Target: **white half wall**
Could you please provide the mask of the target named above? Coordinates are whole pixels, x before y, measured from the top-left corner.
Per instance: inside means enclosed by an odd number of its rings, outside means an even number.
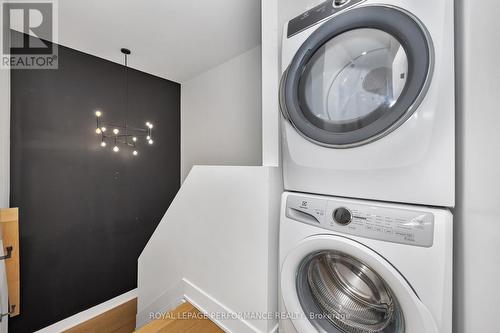
[[[457,11],[457,76],[457,203],[455,213],[455,243],[454,333],[497,332],[500,309],[500,291],[498,287],[500,272],[499,257],[500,251],[500,132],[498,128],[500,121],[500,106],[498,97],[500,89],[500,68],[497,64],[500,51],[500,43],[498,42],[500,2],[490,1],[458,0]]]
[[[185,179],[193,165],[238,165],[257,166],[262,165],[262,104],[261,47],[259,46],[240,55],[223,64],[200,75],[182,84],[181,91],[181,182]]]
[[[0,69],[0,208],[9,208],[10,184],[10,70],[4,69]]]
[[[182,298],[187,299],[204,312],[225,315],[237,313],[273,313],[277,312],[278,235],[280,196],[282,192],[281,173],[278,168],[259,167],[195,166],[190,173],[138,260],[138,305],[137,326],[141,327],[151,319],[150,314],[171,309],[180,303]],[[277,321],[252,318],[227,319],[214,317],[214,321],[229,332],[246,333],[271,332],[276,329]]]

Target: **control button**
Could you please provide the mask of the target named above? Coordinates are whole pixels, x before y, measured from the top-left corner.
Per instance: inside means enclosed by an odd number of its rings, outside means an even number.
[[[347,3],[351,1],[349,0],[333,0],[333,7],[336,8],[342,7],[347,4]]]
[[[352,222],[353,216],[350,210],[344,207],[340,207],[340,208],[335,209],[332,215],[334,221],[343,226],[350,224]]]

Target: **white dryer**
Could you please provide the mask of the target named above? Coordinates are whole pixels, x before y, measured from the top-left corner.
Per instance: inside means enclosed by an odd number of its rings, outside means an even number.
[[[283,116],[282,136],[284,183],[286,190],[339,196],[449,207],[454,206],[454,174],[455,166],[454,143],[454,0],[428,1],[402,0],[330,0],[289,21],[285,26],[282,53],[283,74],[280,90],[280,103]]]
[[[290,193],[283,194],[280,230],[280,333],[452,333],[452,215],[448,210],[418,207],[410,205],[394,204]]]

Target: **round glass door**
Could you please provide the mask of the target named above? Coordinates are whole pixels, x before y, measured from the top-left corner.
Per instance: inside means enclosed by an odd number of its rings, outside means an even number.
[[[405,87],[408,74],[408,59],[406,53],[400,43],[392,36],[380,30],[370,29],[360,29],[350,31],[332,39],[318,49],[306,66],[299,83],[299,94],[302,109],[311,122],[321,129],[342,133],[360,129],[376,121],[389,112],[396,103]]]
[[[299,267],[297,278],[297,290],[300,303],[305,313],[309,314],[309,321],[321,332],[368,333],[404,333],[404,316],[397,299],[391,289],[379,275],[367,265],[349,255],[336,251],[322,251],[313,254],[304,259]]]
[[[410,117],[425,94],[432,65],[432,50],[430,39],[421,24],[405,12],[391,7],[368,6],[351,10],[328,21],[311,35],[299,50],[282,79],[281,96],[281,108],[286,117],[303,136],[319,144],[339,148],[347,148],[368,143],[378,139],[394,130]]]

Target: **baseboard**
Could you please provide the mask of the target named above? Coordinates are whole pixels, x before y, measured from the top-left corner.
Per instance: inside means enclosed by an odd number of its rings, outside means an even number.
[[[225,331],[229,333],[233,332],[244,333],[264,333],[243,319],[237,317],[237,313],[228,308],[214,298],[210,295],[206,293],[189,281],[185,279],[183,279],[185,290],[185,299],[198,309],[198,310],[206,315],[215,323]],[[225,316],[220,316],[221,313]]]
[[[35,333],[45,333],[62,332],[81,324],[94,318],[125,303],[137,297],[137,288],[126,293],[105,302],[86,310],[65,319],[42,329]]]
[[[278,333],[279,328],[279,324],[276,324],[270,332],[273,333]]]
[[[158,297],[149,305],[143,310],[137,314],[136,319],[136,329],[138,329],[145,325],[154,319],[151,315],[153,314],[167,312],[174,309],[178,306],[183,302],[184,298],[185,291],[184,282],[181,280],[176,284],[164,293]]]
[[[159,297],[144,310],[137,314],[137,327],[138,329],[154,319],[152,314],[162,313],[170,311],[174,309],[184,301],[187,301],[197,308],[198,310],[206,315],[224,331],[230,333],[265,333],[257,328],[247,321],[242,318],[238,317],[236,312],[226,306],[188,280],[184,279]],[[270,331],[270,333],[277,332],[277,326]]]

